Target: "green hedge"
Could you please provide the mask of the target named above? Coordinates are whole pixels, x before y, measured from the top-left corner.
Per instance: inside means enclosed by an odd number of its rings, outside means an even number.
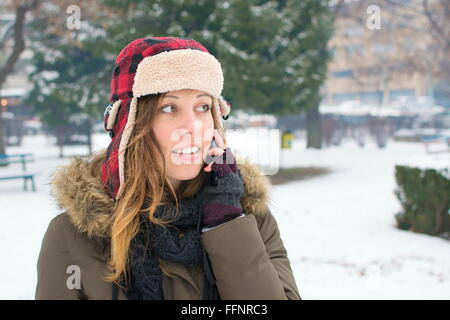
[[[437,236],[450,239],[450,181],[447,168],[440,171],[433,169],[421,169],[397,165],[395,168],[395,176],[397,184],[395,194],[402,206],[402,211],[396,214],[397,226],[401,229]]]

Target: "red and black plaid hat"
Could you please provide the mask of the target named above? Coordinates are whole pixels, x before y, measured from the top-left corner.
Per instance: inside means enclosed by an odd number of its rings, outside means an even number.
[[[102,180],[106,192],[115,200],[119,199],[123,191],[124,180],[125,154],[128,142],[133,130],[136,116],[137,100],[141,96],[185,89],[194,89],[206,92],[213,97],[213,106],[216,110],[217,123],[221,124],[221,117],[227,118],[230,111],[229,105],[221,96],[224,80],[220,63],[207,49],[195,40],[188,38],[164,37],[153,37],[134,40],[121,50],[116,60],[111,83],[110,105],[106,108],[104,115],[104,122],[105,130],[109,131],[112,140],[107,149],[107,155],[105,161],[102,165]],[[223,126],[219,130],[223,130]]]

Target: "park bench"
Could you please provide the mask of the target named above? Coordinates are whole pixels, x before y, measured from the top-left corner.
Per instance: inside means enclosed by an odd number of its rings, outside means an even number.
[[[32,159],[33,154],[29,153],[27,154],[0,154],[0,169],[5,166],[9,166],[11,164],[16,164],[21,163],[22,173],[18,173],[12,174],[7,175],[3,174],[3,170],[0,170],[0,181],[3,181],[19,179],[23,179],[24,183],[24,191],[28,191],[27,190],[28,181],[32,181],[31,182],[32,191],[36,191],[35,183],[34,178],[39,173],[27,173],[26,163],[34,161],[33,157]]]

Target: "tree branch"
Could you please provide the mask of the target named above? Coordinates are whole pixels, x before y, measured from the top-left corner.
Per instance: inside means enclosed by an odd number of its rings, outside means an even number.
[[[14,32],[14,45],[13,49],[4,66],[0,70],[0,90],[3,85],[5,81],[7,76],[11,73],[15,65],[21,54],[25,48],[24,32],[24,28],[26,16],[26,13],[30,10],[34,9],[39,4],[39,0],[33,0],[32,2],[25,4],[18,5],[16,8],[16,18],[15,22],[13,26]]]
[[[443,30],[439,25],[433,16],[429,8],[427,0],[422,0],[422,2],[424,10],[425,15],[427,18],[432,27],[436,32],[444,41],[446,45],[447,49],[450,48],[450,40]],[[446,8],[446,12],[447,10],[449,8]]]
[[[7,28],[7,29],[4,33],[2,39],[0,41],[0,50],[4,47],[7,41],[10,36],[10,35],[14,29],[14,23],[11,23]]]

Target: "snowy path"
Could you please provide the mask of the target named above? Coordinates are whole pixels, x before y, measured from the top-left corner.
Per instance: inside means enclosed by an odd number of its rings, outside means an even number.
[[[339,148],[334,147],[320,151],[305,149],[303,143],[296,143],[293,150],[286,151],[283,162],[285,166],[298,166],[309,165],[330,167],[335,173],[317,178],[273,187],[271,209],[278,221],[282,237],[288,251],[302,299],[450,299],[450,242],[438,238],[397,230],[395,226],[394,214],[399,210],[399,205],[393,193],[395,187],[394,164],[419,153],[423,153],[423,146],[416,144],[390,142],[385,150],[379,150],[372,144],[361,150],[355,144],[347,144]],[[43,174],[37,178],[37,193],[22,192],[22,181],[1,182],[0,187],[0,205],[3,222],[0,226],[0,255],[2,259],[0,278],[0,299],[33,299],[36,282],[36,263],[43,235],[51,218],[59,212],[49,194],[48,178],[57,166],[68,163],[70,159],[57,159],[58,151],[43,136],[27,137],[22,147],[8,149],[8,153],[33,152],[38,160],[28,165],[30,172],[37,171]],[[94,135],[95,148],[105,147],[110,139],[107,135]],[[85,154],[85,147],[71,147],[66,149],[66,154]]]

